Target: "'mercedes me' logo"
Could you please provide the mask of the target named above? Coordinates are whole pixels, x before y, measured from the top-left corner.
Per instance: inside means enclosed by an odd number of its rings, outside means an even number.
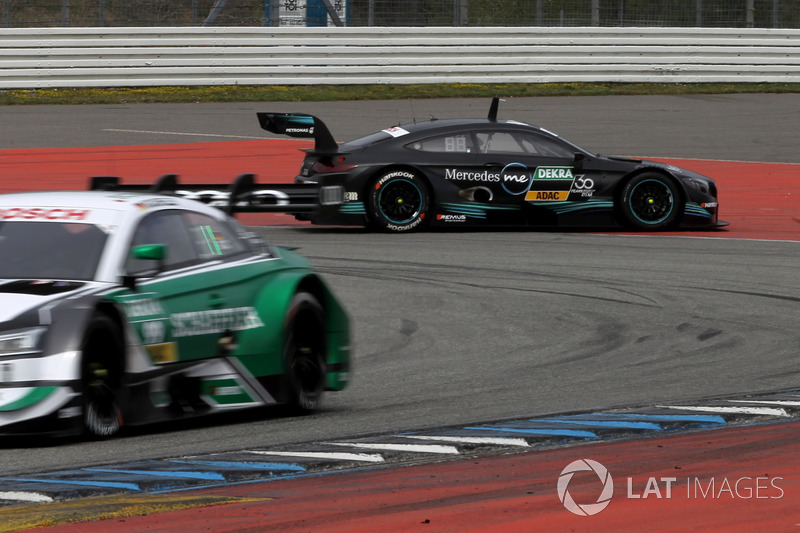
[[[590,459],[580,459],[572,462],[562,471],[558,479],[557,488],[559,499],[568,511],[580,516],[591,516],[597,514],[606,508],[612,499],[614,489],[612,477],[606,468],[601,464]],[[594,503],[588,503],[580,504],[575,501],[568,490],[574,475],[579,472],[594,472],[601,482],[598,488],[600,495]]]
[[[512,163],[504,167],[501,172],[503,189],[510,195],[518,195],[525,194],[530,188],[532,183],[530,171],[527,166],[519,163]]]

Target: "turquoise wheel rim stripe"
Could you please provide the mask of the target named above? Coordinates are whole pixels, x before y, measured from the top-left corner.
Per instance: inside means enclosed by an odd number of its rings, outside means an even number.
[[[419,216],[423,209],[423,195],[421,189],[411,181],[407,179],[395,179],[383,186],[379,192],[378,197],[378,208],[382,216],[391,223],[400,225],[409,223],[415,220]],[[396,215],[400,213],[389,213],[384,207],[384,195],[387,191],[391,192],[399,183],[404,183],[411,187],[416,191],[418,204],[413,213],[410,217],[399,219]],[[396,198],[394,204],[397,208],[396,211],[403,209],[401,206],[407,203],[407,200],[403,198]]]

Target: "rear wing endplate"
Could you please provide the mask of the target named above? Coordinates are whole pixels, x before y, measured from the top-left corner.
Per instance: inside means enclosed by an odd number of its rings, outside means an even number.
[[[318,155],[329,155],[336,154],[338,150],[338,145],[326,125],[318,118],[312,115],[292,113],[257,112],[257,116],[262,129],[281,135],[302,138],[313,138],[315,142],[314,152]]]
[[[344,202],[344,176],[328,176],[319,184],[256,184],[254,174],[242,174],[230,185],[180,184],[177,175],[167,173],[152,185],[122,184],[120,177],[91,177],[89,186],[90,190],[124,191],[148,193],[177,196],[194,200],[219,208],[231,215],[238,213],[278,213],[301,214],[335,214]]]

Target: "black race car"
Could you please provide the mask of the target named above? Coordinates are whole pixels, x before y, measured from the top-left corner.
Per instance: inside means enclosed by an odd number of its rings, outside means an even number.
[[[318,224],[341,224],[364,225],[393,232],[404,232],[427,227],[461,225],[570,226],[626,227],[638,230],[661,230],[682,227],[720,227],[728,224],[718,220],[717,186],[711,178],[677,167],[657,162],[595,155],[542,128],[515,121],[497,119],[498,99],[494,98],[487,119],[436,119],[399,125],[338,145],[322,120],[307,114],[257,113],[261,127],[274,133],[315,139],[315,148],[308,150],[296,183],[320,185],[336,180],[345,184],[345,202],[333,214],[300,214],[296,217]]]

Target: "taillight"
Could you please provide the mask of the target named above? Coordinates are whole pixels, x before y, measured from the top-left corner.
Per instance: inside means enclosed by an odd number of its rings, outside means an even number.
[[[333,160],[321,160],[314,163],[311,169],[312,173],[318,174],[333,173],[339,173],[348,172],[356,168],[357,165],[350,163],[346,163],[344,157],[339,157]]]

